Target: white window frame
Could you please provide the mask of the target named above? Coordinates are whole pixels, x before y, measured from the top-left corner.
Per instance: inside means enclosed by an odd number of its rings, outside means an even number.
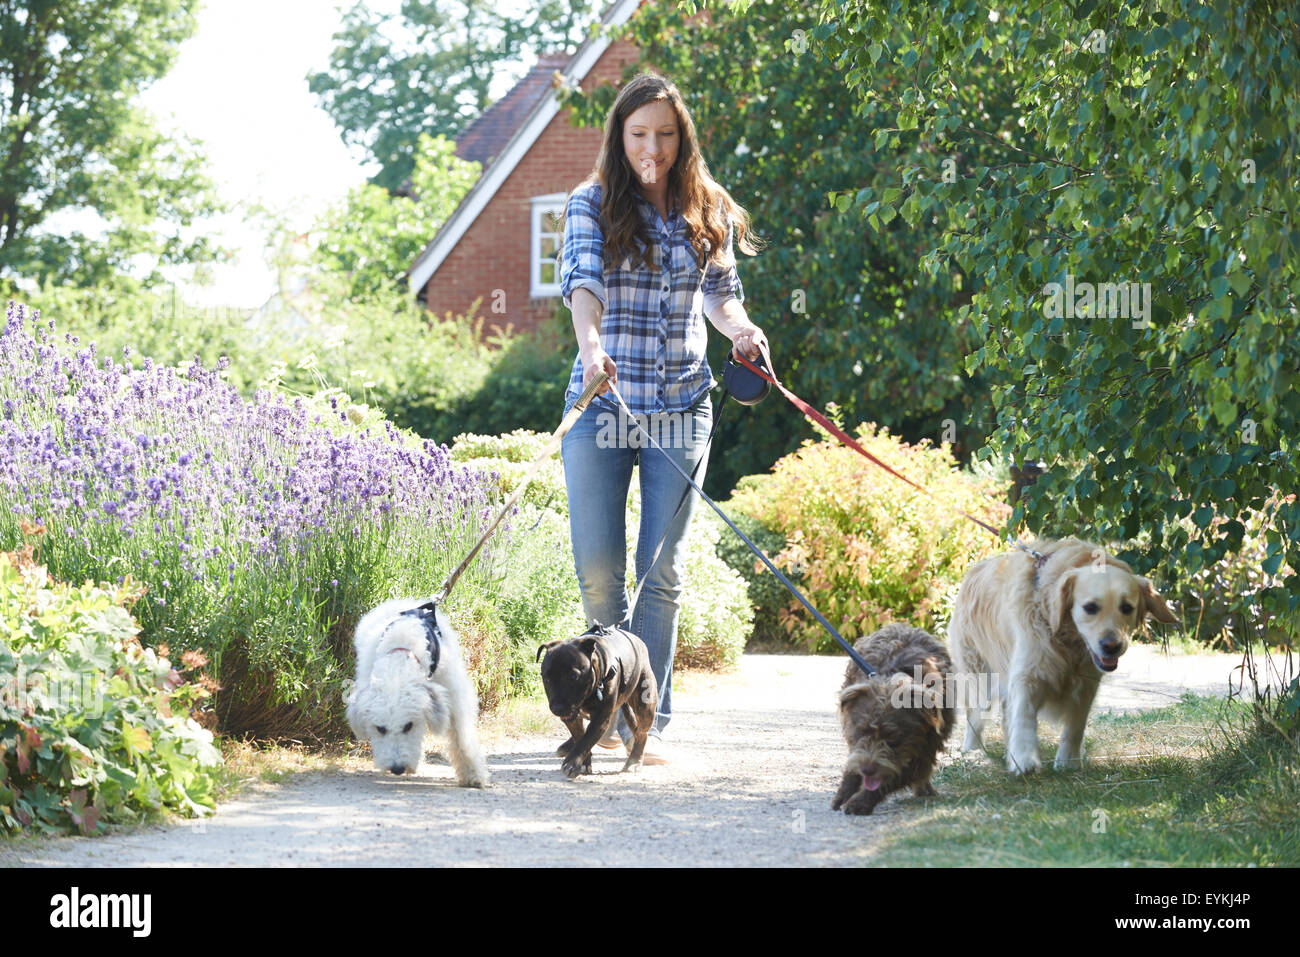
[[[556,253],[558,257],[562,235],[557,233],[544,233],[543,228],[544,217],[551,213],[563,217],[567,193],[555,193],[533,197],[531,202],[530,255],[530,298],[560,297],[561,293],[558,264],[555,271],[556,279],[554,283],[546,284],[541,281],[541,267],[543,259],[540,251],[542,235],[554,236],[556,240]],[[555,261],[554,255],[550,260]]]

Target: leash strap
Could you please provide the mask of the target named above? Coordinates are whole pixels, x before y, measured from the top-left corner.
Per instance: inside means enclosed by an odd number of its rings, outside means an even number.
[[[659,450],[686,481],[763,562],[785,587],[792,593],[868,676],[876,676],[877,670],[869,664],[855,650],[754,543],[731,520],[695,482],[636,421],[618,390],[611,383],[610,390],[620,406],[629,416],[650,445]]]
[[[573,406],[548,441],[540,456],[529,466],[513,493],[467,555],[445,580],[433,600],[434,605],[443,603],[455,584],[503,519],[522,496],[528,484],[544,462],[552,456],[559,447],[563,438],[586,409],[602,384],[608,380],[608,374],[601,369],[583,391]]]
[[[776,378],[773,365],[764,344],[762,351],[768,368],[773,370],[770,375],[743,355],[737,355],[737,360],[750,370],[776,387],[805,417],[823,427],[845,445],[857,452],[890,474],[929,497],[935,497],[927,489],[904,476],[873,455],[822,413],[789,390]],[[988,531],[1001,541],[1003,537],[999,530],[986,522],[961,510],[955,510],[959,514]],[[1042,555],[1026,546],[1017,539],[1011,544],[1041,561]]]

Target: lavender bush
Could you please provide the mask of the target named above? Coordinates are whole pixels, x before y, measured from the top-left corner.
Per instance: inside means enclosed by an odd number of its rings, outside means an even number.
[[[414,439],[385,422],[381,429],[357,428],[337,406],[319,408],[263,390],[247,402],[213,369],[194,363],[182,371],[134,359],[127,348],[120,362],[66,336],[67,348],[56,347],[52,325],[10,300],[0,344],[0,549],[17,545],[24,521],[44,526],[41,559],[58,579],[119,581],[129,572],[150,589],[135,609],[147,643],[167,642],[175,654],[192,647],[207,653],[222,688],[215,702],[224,731],[274,736],[328,736],[340,730],[339,690],[350,666],[350,630],[363,611],[392,595],[430,593],[467,551],[490,511],[495,477],[453,464],[445,447]],[[486,609],[505,539],[497,539],[452,596],[471,624],[464,643],[488,706],[506,689],[513,649]]]

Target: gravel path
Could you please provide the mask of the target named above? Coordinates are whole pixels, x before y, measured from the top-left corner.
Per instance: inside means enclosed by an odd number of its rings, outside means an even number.
[[[849,865],[863,861],[883,833],[921,803],[906,793],[893,797],[870,818],[849,818],[828,808],[845,753],[833,704],[844,668],[841,657],[748,655],[737,672],[722,676],[692,675],[680,697],[675,693],[674,762],[622,775],[623,752],[596,750],[593,776],[569,782],[552,751],[564,736],[560,727],[547,737],[514,739],[490,750],[493,787],[479,792],[454,787],[449,766],[439,759],[416,776],[397,778],[371,770],[300,774],[284,785],[255,785],[208,820],[101,837],[22,841],[0,849],[0,866],[140,866],[715,865]],[[1165,656],[1148,646],[1135,646],[1125,657],[1119,673],[1103,682],[1098,709],[1129,711],[1168,705],[1186,691],[1224,695],[1236,655]],[[958,727],[949,744],[962,740]]]

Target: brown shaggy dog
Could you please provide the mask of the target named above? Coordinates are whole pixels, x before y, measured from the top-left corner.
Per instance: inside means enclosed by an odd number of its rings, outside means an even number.
[[[1085,725],[1103,673],[1115,671],[1132,635],[1149,616],[1166,623],[1178,620],[1148,580],[1098,546],[1075,538],[1031,543],[1045,558],[1041,562],[1019,550],[973,564],[962,582],[947,634],[963,685],[967,675],[990,675],[1003,702],[1008,769],[1018,774],[1040,769],[1036,718],[1040,712],[1065,722],[1054,766],[1059,769],[1080,766]],[[982,709],[964,705],[968,719],[963,751],[981,747]]]
[[[934,795],[930,780],[937,757],[952,729],[954,712],[945,699],[947,680],[953,666],[944,645],[925,631],[894,622],[855,642],[854,648],[879,674],[868,677],[850,660],[839,699],[842,728],[850,753],[831,809],[857,815],[870,814],[891,792],[910,785],[916,796]]]

